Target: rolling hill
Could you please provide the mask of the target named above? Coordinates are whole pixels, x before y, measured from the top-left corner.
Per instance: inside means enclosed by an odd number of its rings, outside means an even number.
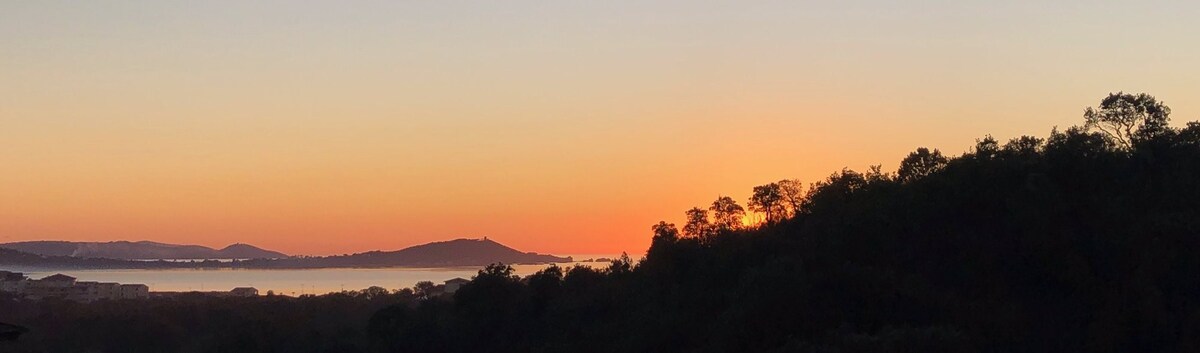
[[[57,241],[46,241],[0,244],[0,265],[40,267],[128,269],[157,268],[272,268],[276,269],[299,268],[398,267],[444,267],[481,266],[494,263],[527,264],[570,262],[573,258],[527,252],[522,252],[485,238],[481,239],[460,239],[424,244],[393,251],[374,251],[338,256],[307,256],[293,257],[243,244],[235,244],[219,250],[198,246],[186,246],[144,242],[76,243]],[[249,259],[235,262],[204,261],[199,262],[143,261],[149,259]]]
[[[5,248],[33,254],[49,256],[65,256],[85,258],[99,258],[133,260],[173,259],[264,259],[285,258],[289,256],[279,252],[262,249],[248,244],[233,244],[221,249],[215,249],[198,245],[183,245],[160,243],[147,241],[79,242],[57,241],[29,241],[0,244],[0,248]]]
[[[527,252],[522,252],[488,239],[458,239],[424,244],[393,251],[374,251],[337,256],[295,258],[272,260],[261,260],[245,261],[241,264],[256,267],[293,268],[358,267],[438,267],[481,266],[494,263],[517,264],[551,263],[556,262],[570,262],[573,258]]]

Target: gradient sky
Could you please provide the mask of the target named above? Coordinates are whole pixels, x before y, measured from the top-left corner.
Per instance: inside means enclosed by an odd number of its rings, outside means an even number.
[[[1175,126],[1200,117],[1200,9],[1196,1],[943,1],[624,2],[292,1],[6,1],[0,4],[0,242],[41,239],[84,240],[147,240],[220,246],[239,241],[297,254],[328,254],[399,248],[429,241],[485,235],[521,250],[560,253],[643,253],[649,243],[649,226],[662,218],[681,223],[684,210],[727,194],[744,203],[752,186],[787,177],[813,182],[843,167],[862,169],[874,163],[893,171],[903,156],[920,145],[960,154],[986,133],[1001,139],[1079,124],[1083,109],[1114,90],[1152,93],[1172,107]]]

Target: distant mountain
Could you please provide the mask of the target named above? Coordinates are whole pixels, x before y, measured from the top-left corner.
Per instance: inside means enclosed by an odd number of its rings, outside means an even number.
[[[49,256],[66,256],[84,258],[99,258],[136,260],[159,259],[260,259],[285,258],[289,255],[264,249],[245,244],[234,244],[219,250],[199,245],[183,245],[169,244],[146,241],[131,242],[127,241],[101,242],[34,241],[0,244],[0,248],[5,248],[33,254]]]
[[[494,263],[515,264],[531,264],[571,262],[573,258],[519,251],[485,238],[481,239],[461,239],[423,244],[395,251],[374,251],[347,255],[320,257],[293,257],[243,244],[235,244],[219,250],[193,245],[178,245],[144,242],[81,243],[56,241],[41,241],[0,244],[0,265],[38,267],[129,269],[164,268],[337,268],[360,267],[455,267],[482,266]],[[202,262],[135,261],[151,259],[225,259],[252,259],[233,262],[206,261]]]
[[[117,259],[93,258],[85,258],[57,255],[42,255],[0,247],[0,266],[5,266],[5,270],[14,267],[80,269],[141,269],[164,268],[179,268],[185,265],[192,266],[194,264],[176,262],[154,261],[137,261]]]
[[[262,249],[248,244],[236,243],[216,251],[226,257],[221,258],[234,259],[251,259],[264,258],[273,259],[290,257],[284,253]]]
[[[323,267],[439,267],[482,266],[494,263],[517,264],[533,264],[563,262],[570,262],[573,258],[527,252],[522,252],[488,239],[459,239],[425,244],[394,251],[373,251],[348,255],[321,257],[296,258],[267,261],[243,261],[244,265],[253,266],[261,263],[265,267],[294,268]]]

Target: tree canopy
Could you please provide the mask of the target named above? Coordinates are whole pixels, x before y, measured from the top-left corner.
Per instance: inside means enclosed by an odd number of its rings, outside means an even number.
[[[1127,149],[1139,140],[1145,140],[1164,133],[1168,128],[1169,116],[1171,112],[1170,108],[1158,101],[1152,96],[1144,93],[1136,94],[1129,94],[1122,92],[1108,94],[1102,101],[1098,107],[1089,107],[1084,111],[1085,128],[1098,130],[1120,147]]]
[[[745,214],[745,209],[730,197],[726,196],[721,196],[710,205],[709,209],[713,215],[713,225],[717,231],[729,231],[741,228]]]
[[[911,153],[907,157],[902,160],[897,174],[901,181],[910,181],[922,178],[939,170],[947,164],[948,160],[936,148],[932,152],[927,148],[922,147]]]

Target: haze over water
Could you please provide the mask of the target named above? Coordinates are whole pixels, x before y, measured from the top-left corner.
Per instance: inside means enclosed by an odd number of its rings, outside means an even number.
[[[471,279],[480,270],[480,266],[429,268],[337,268],[315,269],[156,269],[152,270],[130,269],[63,270],[31,268],[15,268],[10,270],[22,271],[32,278],[39,278],[58,273],[75,277],[80,281],[90,281],[147,284],[151,291],[227,291],[236,287],[255,287],[264,295],[268,290],[284,295],[322,294],[344,290],[359,290],[374,286],[384,287],[390,290],[413,287],[418,281],[430,281],[439,284],[446,280],[457,278]],[[580,262],[581,260],[617,257],[613,255],[568,255],[577,261],[556,264],[564,268],[578,264],[600,268],[608,266],[608,262]],[[517,274],[522,276],[532,274],[550,264],[514,265]]]
[[[468,3],[431,1],[302,2],[270,0],[249,2],[131,1],[95,2],[5,1],[0,11],[0,242],[46,239],[88,241],[127,239],[220,246],[241,241],[292,254],[325,255],[389,249],[459,237],[493,236],[518,249],[548,253],[642,253],[649,245],[648,226],[661,219],[681,223],[685,207],[705,205],[722,193],[744,202],[751,186],[790,177],[813,183],[837,170],[883,163],[886,170],[915,147],[926,146],[954,154],[988,133],[1002,140],[1077,124],[1082,107],[1094,104],[1098,95],[1119,90],[1155,93],[1180,112],[1200,111],[1197,1],[923,1],[529,2]]]

